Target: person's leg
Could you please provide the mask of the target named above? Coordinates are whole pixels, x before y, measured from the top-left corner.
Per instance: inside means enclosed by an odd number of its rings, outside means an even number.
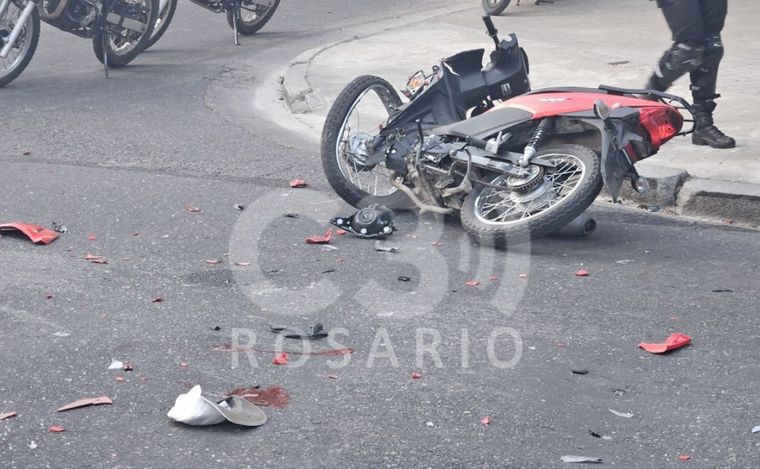
[[[720,96],[716,93],[716,88],[719,65],[724,52],[720,33],[724,25],[727,7],[727,0],[700,0],[702,5],[703,21],[705,32],[705,46],[700,66],[690,72],[691,87],[695,110],[695,131],[692,137],[693,144],[709,145],[715,148],[733,148],[736,140],[725,135],[713,124],[713,112],[716,106],[715,99]]]
[[[667,90],[678,78],[695,69],[700,65],[704,46],[704,39],[705,35],[700,0],[658,0],[658,5],[661,9],[672,33],[674,42],[671,48],[666,51],[655,67],[654,71],[647,84],[647,88],[662,91]]]

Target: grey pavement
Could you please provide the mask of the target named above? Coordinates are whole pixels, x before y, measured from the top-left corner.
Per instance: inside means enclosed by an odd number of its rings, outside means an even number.
[[[728,18],[723,37],[727,53],[721,65],[718,90],[722,95],[716,113],[716,121],[725,132],[737,138],[737,148],[728,150],[718,150],[691,145],[688,137],[666,144],[659,154],[638,165],[640,172],[653,180],[654,191],[642,198],[629,189],[624,195],[637,203],[646,202],[664,207],[671,206],[680,213],[731,220],[755,226],[760,225],[760,152],[760,132],[755,125],[760,99],[755,89],[756,77],[760,70],[754,57],[760,48],[760,39],[755,32],[760,5],[750,0],[730,1]],[[636,88],[642,87],[655,62],[670,43],[669,33],[661,14],[651,1],[558,0],[554,4],[510,6],[495,22],[502,35],[514,31],[530,57],[532,88],[556,86],[596,86],[603,84]],[[438,59],[466,49],[492,47],[476,11],[446,13],[421,22],[410,18],[390,29],[369,32],[309,50],[293,59],[282,83],[284,97],[295,117],[308,125],[316,136],[333,99],[350,80],[361,74],[380,75],[400,89],[411,74],[420,69],[428,70]],[[686,76],[671,91],[691,99]]]

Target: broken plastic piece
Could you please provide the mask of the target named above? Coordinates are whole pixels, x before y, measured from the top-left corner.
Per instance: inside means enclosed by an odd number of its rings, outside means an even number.
[[[602,458],[583,456],[578,456],[568,455],[563,457],[562,455],[561,460],[566,463],[602,463]]]
[[[411,376],[413,380],[417,380],[421,379],[421,373],[417,372],[412,372]]]
[[[680,348],[690,343],[692,339],[690,336],[682,333],[673,333],[662,343],[640,343],[639,347],[651,353],[659,354]]]
[[[381,242],[380,240],[376,240],[374,244],[374,251],[385,252],[398,253],[400,250],[400,248],[395,246],[388,246]]]
[[[479,280],[470,280],[465,282],[465,286],[468,287],[475,287],[481,284]]]
[[[38,225],[21,222],[13,222],[0,225],[0,232],[7,231],[18,231],[26,236],[34,243],[41,243],[47,245],[59,237],[59,235],[54,231],[50,230]]]
[[[267,422],[267,416],[260,408],[238,396],[231,396],[219,402],[215,403],[204,397],[200,386],[196,385],[188,393],[179,395],[175,401],[174,405],[167,414],[169,418],[188,425],[197,426],[204,426],[218,424],[226,420],[239,425],[254,427],[262,425]]]
[[[272,363],[275,365],[286,365],[288,362],[288,356],[287,352],[283,352],[279,354],[274,358]]]
[[[491,424],[491,420],[490,416],[484,416],[481,420],[481,424],[486,427],[490,425]]]
[[[110,370],[119,369],[123,369],[124,365],[124,363],[123,362],[118,360],[112,359],[112,361],[108,368]]]
[[[340,236],[344,236],[347,232],[346,230],[340,229],[336,229],[335,232],[336,235]]]
[[[95,255],[88,252],[85,256],[85,260],[86,260],[92,263],[99,264],[107,264],[108,262],[106,258],[102,256]]]
[[[410,277],[406,276],[399,276],[398,279],[398,281],[404,282],[408,282],[412,279]]]
[[[316,235],[311,236],[305,239],[306,244],[329,244],[332,239],[333,231],[329,227],[322,236]]]
[[[584,277],[585,277],[589,276],[589,272],[588,270],[584,268],[585,269],[581,269],[575,272],[575,276]]]
[[[235,203],[234,208],[241,211],[245,209],[245,206],[241,204],[236,204]]]
[[[289,186],[292,188],[302,188],[307,187],[307,183],[305,180],[299,179],[294,179],[289,182]]]
[[[756,433],[760,432],[760,425],[758,426],[753,427],[752,432],[752,433]],[[1,421],[3,419],[1,418],[0,418]],[[16,414],[14,413],[13,413],[14,415]]]
[[[51,223],[53,231],[63,234],[67,233],[68,231],[67,227],[54,221]]]
[[[689,455],[679,455],[678,459],[681,461],[689,461],[691,459]]]
[[[348,217],[339,217],[332,219],[330,223],[338,228],[343,229],[357,236],[364,238],[373,238],[384,237],[391,234],[396,230],[393,224],[393,212],[389,208],[382,205],[372,204],[367,207],[360,210]]]
[[[612,409],[608,409],[610,412],[617,416],[624,418],[631,418],[635,415],[631,412],[620,412]]]
[[[159,303],[164,301],[165,300],[161,297],[155,296],[157,297],[152,297],[150,301],[153,303]]]
[[[198,207],[192,206],[191,204],[187,204],[185,207],[185,210],[192,213],[197,213],[201,212],[201,209]]]
[[[206,262],[207,264],[214,265],[220,264],[222,261],[218,259],[207,259]]]
[[[1,413],[0,414],[0,421],[14,417],[18,416],[16,415],[18,414],[14,411],[9,412]]]
[[[56,425],[54,425],[49,428],[49,432],[56,433],[64,432],[65,430],[64,428]]]
[[[91,233],[88,233],[87,239],[90,241],[95,241],[96,239],[96,235],[94,233],[90,232]]]
[[[300,215],[296,213],[285,213],[281,216],[288,218],[300,218]]]
[[[589,429],[588,431],[589,435],[595,438],[602,438],[602,436],[594,431]]]
[[[81,399],[65,405],[57,409],[58,412],[61,412],[69,410],[88,406],[101,405],[110,405],[113,403],[111,399],[106,396],[100,396],[102,397],[91,398],[87,398]]]
[[[581,375],[585,375],[589,373],[589,371],[585,369],[575,369],[571,370],[572,374]]]
[[[322,323],[318,323],[311,327],[310,326],[308,333],[304,333],[284,326],[269,326],[271,332],[282,335],[286,338],[297,339],[308,339],[312,340],[326,338],[329,332],[325,331]]]

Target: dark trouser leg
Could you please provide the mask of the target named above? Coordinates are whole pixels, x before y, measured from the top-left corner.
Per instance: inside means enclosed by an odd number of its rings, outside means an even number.
[[[659,0],[658,3],[673,34],[674,44],[662,57],[656,65],[655,70],[648,82],[647,88],[662,91],[667,90],[678,78],[695,69],[701,64],[705,36],[702,11],[699,0]]]

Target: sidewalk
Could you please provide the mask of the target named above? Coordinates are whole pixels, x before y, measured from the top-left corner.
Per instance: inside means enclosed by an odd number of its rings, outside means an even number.
[[[760,107],[760,98],[753,86],[760,71],[755,55],[760,48],[755,22],[760,16],[760,4],[751,0],[733,0],[723,35],[726,53],[721,66],[718,91],[724,96],[718,102],[716,120],[724,131],[737,138],[737,149],[719,150],[691,145],[689,136],[665,145],[661,152],[637,166],[641,174],[653,180],[654,189],[646,199],[635,201],[674,208],[678,213],[724,219],[755,226],[760,226],[760,141],[756,113]],[[652,2],[641,0],[560,0],[553,4],[537,6],[530,2],[519,7],[512,5],[495,22],[501,36],[515,31],[530,60],[532,85],[534,89],[551,86],[596,86],[606,84],[627,87],[641,87],[659,56],[670,44],[669,32],[660,12]],[[438,59],[466,49],[492,47],[480,19],[479,2],[473,2],[473,9],[441,15],[413,25],[380,32],[369,31],[336,44],[327,44],[306,52],[293,60],[281,84],[284,100],[294,116],[318,132],[331,103],[343,87],[354,77],[364,74],[380,75],[400,89],[412,73],[422,68],[428,72]],[[688,79],[684,78],[670,91],[690,98]]]

